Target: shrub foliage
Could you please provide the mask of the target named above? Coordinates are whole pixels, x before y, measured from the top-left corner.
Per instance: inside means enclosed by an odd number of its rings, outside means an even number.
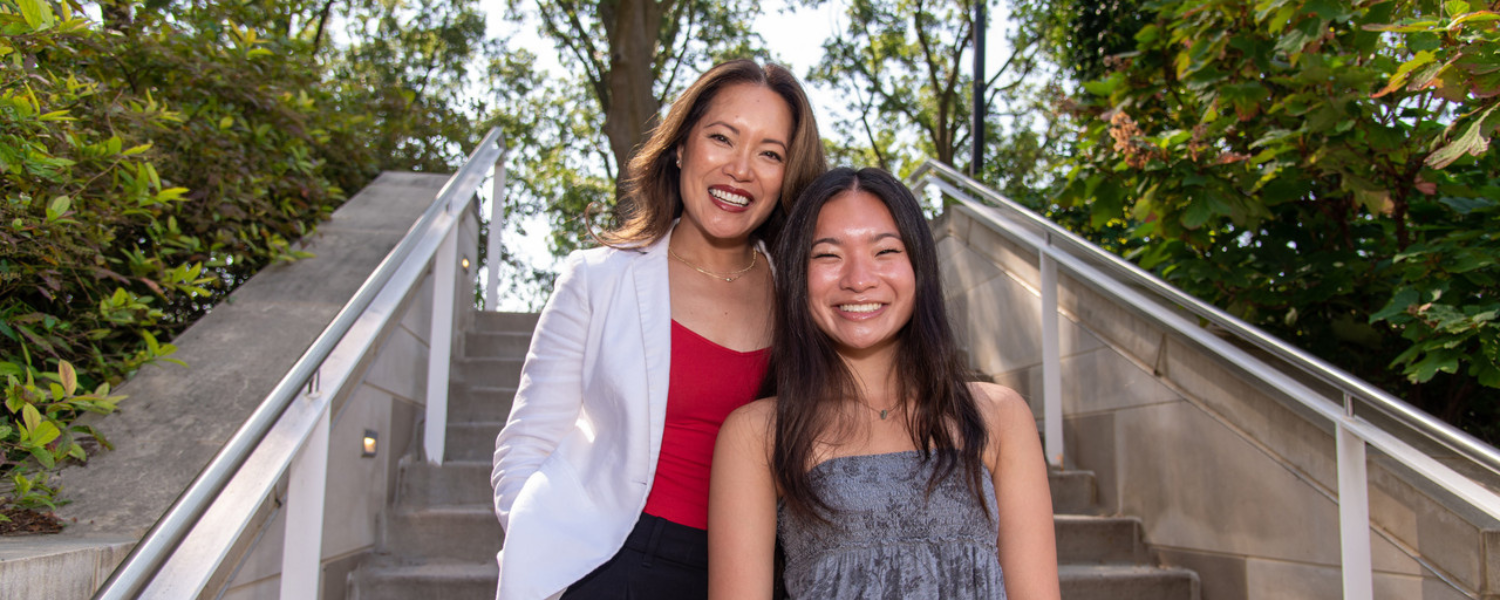
[[[1069,178],[1057,199],[1062,206],[1086,209],[1093,232],[1127,232],[1110,242],[1178,286],[1301,346],[1494,443],[1500,440],[1500,271],[1500,181],[1500,154],[1488,148],[1500,122],[1500,14],[1491,7],[1459,0],[1158,0],[1140,5],[1145,22],[1134,34],[1135,50],[1110,57],[1107,75],[1084,84],[1085,93],[1066,107],[1078,123],[1080,136]]]
[[[320,88],[312,21],[297,29],[286,19],[282,3],[254,2],[176,7],[150,2],[133,10],[130,1],[107,3],[103,24],[84,17],[78,1],[0,0],[0,293],[0,382],[4,382],[5,406],[0,412],[0,496],[23,508],[49,507],[59,500],[44,473],[64,460],[85,461],[91,444],[109,445],[98,430],[73,422],[81,413],[110,413],[123,397],[109,391],[144,365],[173,360],[172,337],[266,263],[303,257],[289,242],[307,234],[344,199],[344,190],[360,188],[378,167],[366,146],[351,142],[369,120],[340,106]]]

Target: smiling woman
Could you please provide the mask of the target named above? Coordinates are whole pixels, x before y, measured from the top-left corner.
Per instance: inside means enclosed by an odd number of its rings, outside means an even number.
[[[943,304],[934,242],[916,198],[884,170],[835,169],[814,182],[793,207],[776,255],[783,264],[776,275],[777,311],[773,357],[777,397],[756,400],[726,418],[715,449],[709,516],[710,598],[772,598],[775,547],[778,537],[785,551],[784,582],[789,598],[844,598],[1057,599],[1059,590],[1049,488],[1034,419],[1024,401],[1012,389],[970,381],[958,357]]]
[[[784,161],[790,142],[793,120],[789,106],[776,92],[757,84],[742,83],[725,88],[710,104],[707,111],[678,148],[676,164],[681,171],[682,219],[669,249],[676,259],[700,272],[731,283],[755,267],[756,250],[746,243],[751,233],[773,213],[784,177]],[[750,256],[725,251],[737,247]]]
[[[707,504],[709,464],[719,427],[727,413],[757,397],[765,374],[773,305],[771,265],[764,244],[774,243],[791,200],[826,167],[815,122],[799,83],[783,67],[733,60],[710,69],[683,93],[631,162],[614,230],[597,234],[604,247],[574,253],[565,263],[555,292],[540,317],[507,425],[497,438],[493,476],[496,512],[506,533],[498,598],[704,598],[707,590]]]
[[[808,265],[808,309],[817,325],[834,343],[840,354],[845,356],[887,354],[896,342],[896,332],[910,320],[914,305],[915,276],[897,225],[882,201],[865,190],[855,190],[836,196],[825,204],[818,219]]]

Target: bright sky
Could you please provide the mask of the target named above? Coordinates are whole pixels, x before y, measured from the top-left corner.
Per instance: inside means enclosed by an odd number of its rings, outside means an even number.
[[[822,58],[822,43],[835,31],[841,28],[841,19],[844,3],[836,0],[828,2],[818,9],[799,8],[791,9],[783,0],[772,0],[763,4],[765,13],[758,17],[753,27],[763,38],[781,63],[789,67],[800,77]],[[513,44],[536,53],[542,66],[554,72],[561,72],[558,54],[551,42],[540,35],[539,29],[531,27],[518,28],[504,18],[505,0],[485,0],[482,4],[487,11],[490,36],[497,36],[515,32]],[[808,86],[819,122],[831,120],[834,114],[828,108],[841,104],[827,91]]]
[[[801,77],[823,57],[822,44],[832,34],[843,29],[843,13],[848,3],[841,0],[830,0],[817,9],[790,8],[784,0],[771,0],[762,4],[764,13],[754,21],[753,29],[760,34],[779,61]],[[491,37],[515,33],[512,44],[530,50],[538,56],[539,64],[555,72],[561,71],[557,50],[550,41],[542,38],[536,27],[518,27],[504,18],[505,0],[484,0],[483,5],[488,12],[488,24]],[[543,233],[546,227],[539,222],[526,225],[529,235],[521,236],[513,230],[504,233],[507,244],[537,267],[550,268],[557,263],[548,251]],[[809,84],[805,86],[824,135],[835,135],[830,126],[845,104],[832,90]],[[990,28],[986,48],[986,65],[992,75],[1009,51],[1002,37],[1006,19],[996,6],[990,17]],[[502,295],[497,309],[505,311],[527,311],[541,308],[529,306],[527,299]]]

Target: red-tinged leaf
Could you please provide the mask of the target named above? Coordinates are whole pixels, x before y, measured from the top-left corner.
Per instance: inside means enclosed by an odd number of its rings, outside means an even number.
[[[1441,169],[1446,167],[1465,155],[1481,156],[1488,149],[1489,143],[1488,136],[1484,134],[1485,126],[1485,120],[1495,111],[1496,107],[1491,107],[1482,114],[1472,120],[1470,124],[1464,128],[1464,133],[1456,139],[1440,148],[1428,156],[1426,163],[1433,168]]]
[[[1450,61],[1444,64],[1432,63],[1425,65],[1413,73],[1407,88],[1410,91],[1418,91],[1431,86],[1435,80],[1445,73],[1454,63],[1454,61]]]
[[[38,409],[33,405],[28,403],[22,406],[22,412],[23,422],[28,432],[35,432],[42,423],[42,419]]]
[[[152,280],[143,277],[138,279],[153,291],[156,295],[160,296],[164,295],[163,289],[159,284]]]
[[[1371,96],[1378,98],[1403,87],[1413,71],[1435,61],[1435,56],[1432,52],[1424,50],[1419,52],[1411,59],[1403,63],[1391,77],[1386,86]]]
[[[67,360],[60,360],[58,367],[58,373],[61,379],[62,385],[65,393],[70,396],[74,394],[77,389],[77,373],[73,366]]]
[[[112,270],[102,267],[94,267],[93,272],[96,278],[102,279],[106,278],[111,279],[123,284],[127,284],[131,281],[126,277]]]

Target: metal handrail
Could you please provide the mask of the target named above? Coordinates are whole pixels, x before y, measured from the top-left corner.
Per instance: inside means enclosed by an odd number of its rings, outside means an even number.
[[[312,344],[239,429],[114,571],[93,597],[97,600],[133,598],[138,595],[229,482],[307,383],[313,380],[322,364],[421,240],[410,233],[420,231],[441,214],[451,212],[456,202],[466,202],[473,196],[502,151],[500,129],[494,128],[486,135],[459,171],[443,187],[435,200]]]
[[[1103,264],[1114,274],[1163,297],[1194,314],[1232,333],[1305,373],[1363,401],[1408,427],[1500,475],[1500,451],[1447,423],[1437,419],[1357,377],[1213,306],[1180,290],[1125,259],[1105,250],[945,164],[929,159],[909,177],[909,181],[917,182],[930,172],[934,172],[993,203],[1016,213],[1029,224],[1040,228],[1051,236],[1065,240],[1087,257]]]

